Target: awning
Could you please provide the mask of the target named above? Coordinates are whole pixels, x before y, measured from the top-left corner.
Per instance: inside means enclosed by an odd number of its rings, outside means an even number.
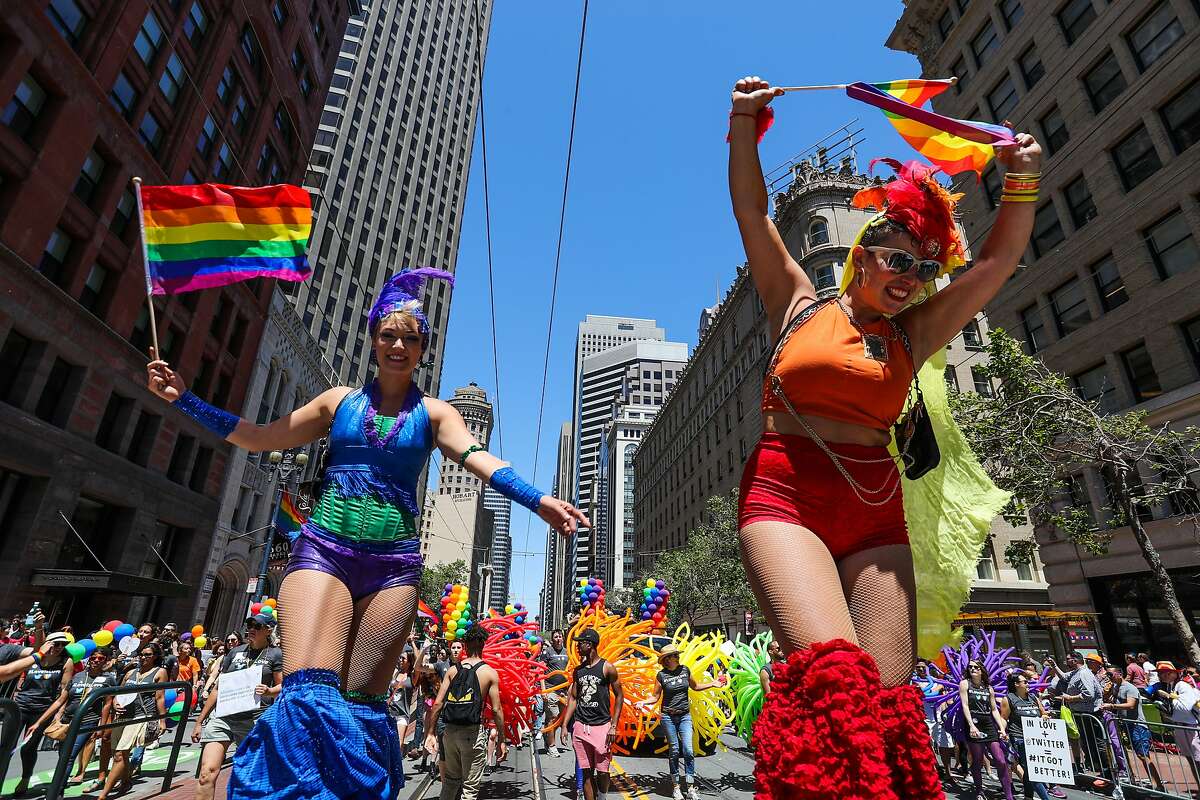
[[[88,592],[106,592],[142,596],[173,597],[187,597],[192,588],[186,584],[109,571],[86,570],[39,569],[33,571],[31,584],[40,587]]]
[[[1005,626],[1015,624],[1036,625],[1075,624],[1090,624],[1099,614],[1094,612],[1029,610],[1007,610],[960,613],[952,623],[952,627],[975,626]]]

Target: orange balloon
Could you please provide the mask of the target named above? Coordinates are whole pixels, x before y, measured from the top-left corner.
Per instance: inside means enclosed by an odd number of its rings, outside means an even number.
[[[200,624],[196,624],[191,630],[193,638],[197,638],[203,635],[204,631],[204,627]]]
[[[277,601],[273,598],[268,598],[264,601],[264,605],[274,608],[278,607],[277,606]]]

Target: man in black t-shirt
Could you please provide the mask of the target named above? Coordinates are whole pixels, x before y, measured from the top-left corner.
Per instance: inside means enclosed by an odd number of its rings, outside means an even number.
[[[606,796],[609,786],[609,771],[611,764],[611,747],[615,739],[624,698],[618,673],[612,664],[599,657],[600,636],[594,628],[586,628],[575,638],[582,662],[574,671],[568,693],[566,718],[570,726],[577,763],[583,772],[584,798],[594,800]],[[611,714],[614,707],[616,711],[616,718]]]

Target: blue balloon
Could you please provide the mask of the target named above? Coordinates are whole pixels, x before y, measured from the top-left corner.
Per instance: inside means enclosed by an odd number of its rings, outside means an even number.
[[[89,638],[87,639],[83,639],[78,642],[84,649],[86,656],[90,656],[97,648],[96,642]]]
[[[656,599],[660,596],[659,590],[655,589],[651,589],[650,592],[651,598]]]
[[[118,642],[125,637],[134,635],[137,629],[131,624],[125,623],[116,627],[113,632],[114,640]]]
[[[164,705],[169,708],[175,702],[177,695],[177,691],[173,689],[168,689],[164,691]]]

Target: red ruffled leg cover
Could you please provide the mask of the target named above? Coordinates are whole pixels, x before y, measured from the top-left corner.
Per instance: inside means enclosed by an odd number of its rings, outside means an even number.
[[[887,763],[877,704],[881,683],[875,661],[858,646],[841,639],[813,645],[808,649],[792,653],[785,664],[776,667],[775,677],[754,731],[756,800],[898,800]]]
[[[894,792],[907,800],[944,800],[945,796],[938,774],[934,751],[924,713],[921,693],[914,685],[883,688],[878,703],[886,746],[887,761],[891,769]]]

